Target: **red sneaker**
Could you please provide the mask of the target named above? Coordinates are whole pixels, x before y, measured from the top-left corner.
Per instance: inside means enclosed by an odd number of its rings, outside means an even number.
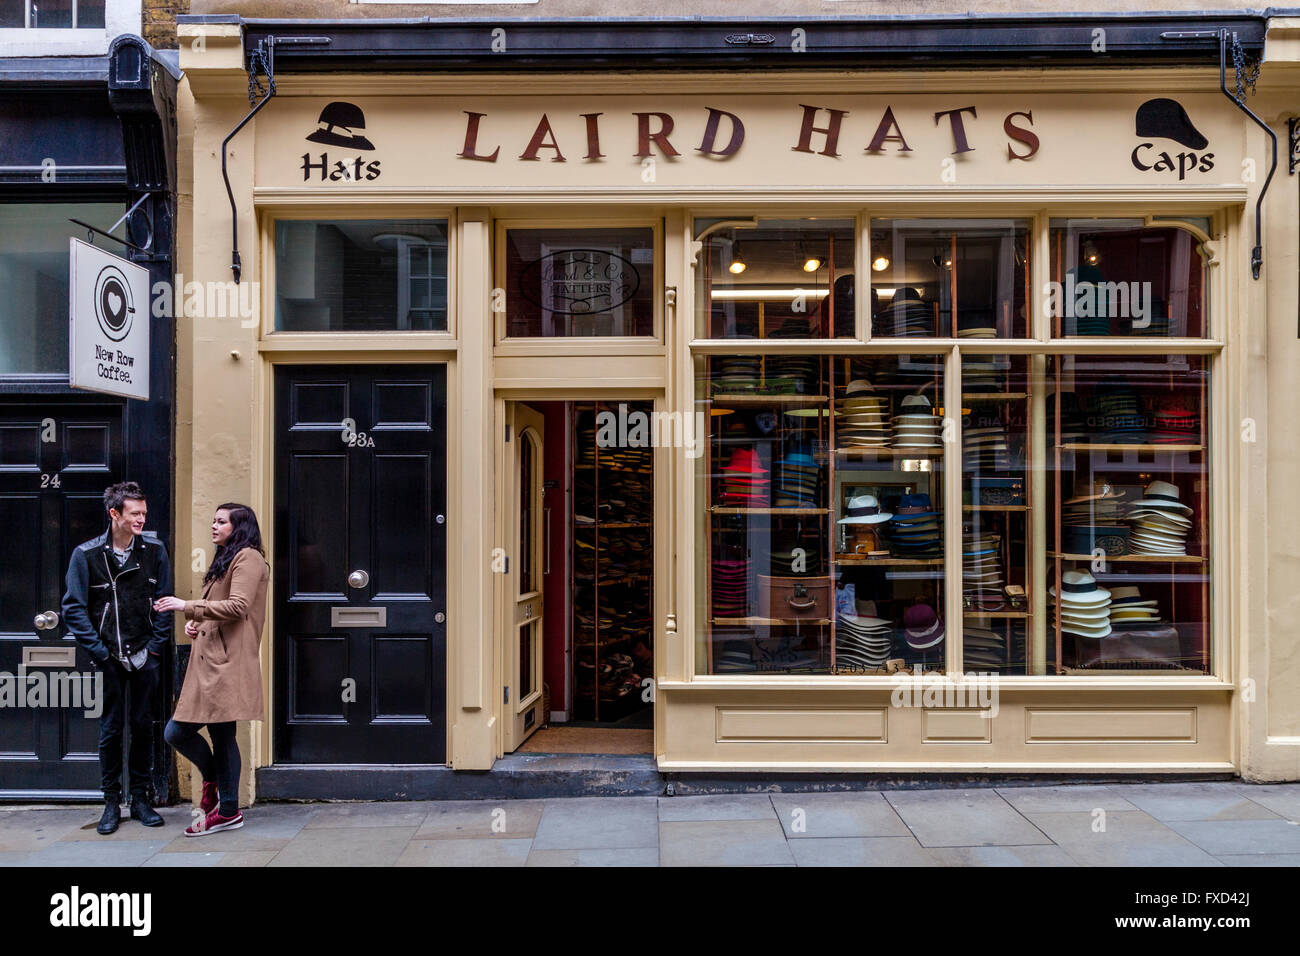
[[[202,784],[202,790],[199,808],[205,817],[218,807],[219,801],[217,784],[205,780]]]
[[[237,810],[233,816],[223,817],[218,808],[207,814],[204,818],[197,820],[183,831],[187,837],[196,837],[224,830],[239,828],[243,826],[243,813]]]

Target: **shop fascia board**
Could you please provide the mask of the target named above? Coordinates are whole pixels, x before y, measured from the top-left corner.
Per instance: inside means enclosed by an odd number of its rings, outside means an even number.
[[[800,677],[702,675],[688,680],[662,680],[656,683],[656,693],[747,694],[751,692],[802,691],[823,695],[837,690],[856,693],[878,691],[886,698],[896,687],[945,681],[944,675],[927,672],[920,675],[842,676],[833,675]],[[1063,692],[1092,694],[1134,690],[1188,693],[1232,694],[1238,689],[1233,683],[1214,676],[1120,677],[1058,675],[1054,676],[1012,676],[997,677],[998,694],[1010,697],[1021,695],[1029,697],[1051,696],[1055,698]],[[959,685],[963,680],[972,685],[991,681],[988,675],[953,674],[953,682]]]
[[[1091,68],[1070,66],[985,70],[945,69],[941,70],[849,71],[770,70],[759,73],[682,71],[669,74],[619,71],[599,72],[599,95],[634,94],[656,95],[709,93],[713,95],[793,94],[896,95],[954,91],[989,92],[1140,92],[1177,90],[1181,92],[1218,92],[1219,75],[1216,67]],[[396,73],[379,71],[363,73],[277,73],[278,96],[332,95],[345,92],[353,96],[511,96],[592,95],[594,77],[591,72],[553,73]]]
[[[578,64],[663,71],[688,66],[723,69],[794,66],[800,56],[816,57],[816,68],[831,69],[866,62],[881,68],[911,63],[956,62],[991,67],[1037,59],[1046,63],[1089,62],[1097,29],[1105,30],[1106,52],[1112,61],[1150,64],[1217,62],[1217,44],[1162,39],[1162,34],[1233,30],[1249,48],[1263,45],[1268,14],[1224,11],[1209,13],[1063,14],[995,14],[875,17],[676,18],[380,19],[316,20],[244,19],[246,45],[250,50],[267,37],[309,33],[330,37],[328,45],[284,51],[281,64],[292,70],[345,70],[354,62],[385,70],[439,69],[498,71],[504,61],[523,69],[566,69]],[[506,48],[493,52],[494,29],[506,30]],[[797,48],[799,35],[806,38],[808,54]]]

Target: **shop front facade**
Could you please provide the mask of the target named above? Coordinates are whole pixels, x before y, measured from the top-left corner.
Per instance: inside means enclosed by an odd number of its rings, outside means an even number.
[[[179,452],[180,554],[198,547],[212,506],[245,499],[261,516],[274,578],[262,659],[268,712],[242,739],[261,795],[397,795],[426,768],[479,771],[556,731],[638,728],[661,773],[1231,774],[1285,780],[1300,773],[1294,630],[1278,622],[1292,601],[1285,534],[1300,518],[1286,491],[1289,357],[1296,346],[1296,185],[1284,155],[1267,193],[1268,137],[1220,87],[1218,42],[1098,68],[1066,55],[1026,70],[1009,59],[926,70],[908,64],[905,33],[886,68],[765,68],[751,56],[732,70],[624,68],[437,67],[437,46],[466,42],[426,26],[188,17],[179,26],[192,141],[180,271],[240,302],[239,316],[188,312],[179,361],[182,411],[195,438]],[[1189,26],[1235,30],[1242,53],[1265,60],[1250,107],[1286,139],[1295,23],[1244,17]],[[249,54],[271,50],[275,95],[249,97]],[[1117,25],[1153,48],[1183,21]],[[404,67],[358,67],[365,49],[410,52]],[[228,145],[229,201],[219,159],[225,138],[264,100]]]

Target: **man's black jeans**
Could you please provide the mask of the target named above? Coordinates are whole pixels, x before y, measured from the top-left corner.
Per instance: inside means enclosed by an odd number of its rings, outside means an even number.
[[[103,710],[100,722],[99,754],[102,780],[101,784],[106,800],[111,797],[121,798],[121,785],[124,717],[128,714],[131,734],[129,758],[129,789],[132,797],[148,798],[150,790],[153,746],[153,717],[161,676],[160,658],[150,655],[144,670],[130,672],[112,658],[98,666],[103,674]]]

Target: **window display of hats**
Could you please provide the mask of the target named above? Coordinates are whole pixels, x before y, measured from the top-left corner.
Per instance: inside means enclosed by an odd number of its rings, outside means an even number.
[[[1111,600],[1110,592],[1100,587],[1090,573],[1079,571],[1067,571],[1062,574],[1062,586],[1059,598],[1055,587],[1050,587],[1047,594],[1056,600],[1052,604],[1054,622],[1058,621],[1063,632],[1087,638],[1102,638],[1111,633],[1109,608]]]
[[[964,669],[980,671],[1002,671],[1008,664],[1004,637],[991,629],[966,623],[963,627],[963,643]]]
[[[802,450],[787,455],[774,463],[776,475],[773,503],[778,507],[815,507],[819,499],[818,494],[820,469],[813,457]]]
[[[1095,475],[1090,489],[1063,502],[1061,508],[1061,533],[1065,552],[1075,554],[1090,554],[1099,546],[1107,556],[1117,556],[1129,553],[1129,527],[1121,520],[1122,508],[1127,492],[1113,488],[1106,476]]]
[[[898,413],[892,419],[893,438],[891,447],[907,449],[935,448],[942,447],[942,422],[934,415],[930,401],[926,395],[908,395],[901,401]]]
[[[1095,414],[1093,419],[1095,442],[1118,444],[1144,444],[1148,441],[1147,418],[1140,413],[1137,395],[1133,388],[1125,384],[1110,381],[1098,384],[1094,399]]]
[[[1186,555],[1186,540],[1191,529],[1193,509],[1181,502],[1179,488],[1172,483],[1156,480],[1146,486],[1142,499],[1132,502],[1125,519],[1130,525],[1130,553],[1157,556],[1171,556]]]
[[[996,412],[974,412],[970,417],[968,426],[962,431],[963,470],[974,472],[1008,471],[1011,467],[1006,426]]]
[[[872,384],[863,378],[849,382],[844,396],[835,401],[835,423],[837,446],[842,447],[886,447],[891,437],[889,397],[872,395]]]
[[[1200,439],[1199,424],[1199,416],[1191,410],[1183,399],[1171,398],[1160,403],[1153,414],[1154,426],[1150,438],[1153,444],[1198,444]]]
[[[922,302],[919,292],[911,287],[901,287],[896,290],[889,304],[878,311],[873,318],[873,335],[888,337],[930,337],[935,335],[935,313],[932,305]]]
[[[887,527],[889,538],[896,553],[903,557],[922,558],[942,557],[942,528],[939,514],[933,510],[930,496],[925,493],[902,495],[892,520]]]
[[[710,381],[714,394],[742,394],[756,392],[760,386],[762,371],[762,362],[758,356],[726,356],[713,359],[713,369]]]
[[[770,479],[766,477],[770,472],[761,466],[758,453],[753,448],[738,448],[733,451],[727,464],[722,467],[720,500],[723,504],[744,507],[765,507],[769,500]]]

